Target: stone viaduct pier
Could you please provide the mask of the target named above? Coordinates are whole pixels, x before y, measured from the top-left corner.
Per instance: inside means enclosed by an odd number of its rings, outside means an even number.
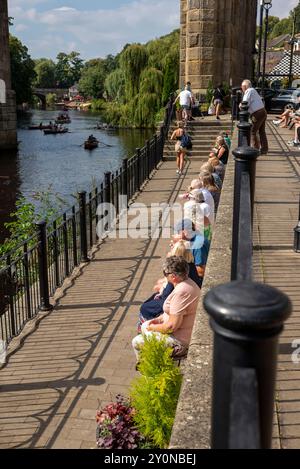
[[[17,147],[16,116],[16,110],[15,93],[11,89],[10,55],[9,50],[8,14],[7,4],[7,0],[2,0],[0,3],[0,80],[0,150],[9,149],[13,149]]]
[[[253,77],[253,53],[255,45],[255,41],[257,6],[257,0],[181,0],[181,47],[180,70],[180,87],[187,81],[191,81],[194,92],[204,91],[208,86],[210,80],[216,86],[223,81],[232,86],[239,85],[242,79]]]

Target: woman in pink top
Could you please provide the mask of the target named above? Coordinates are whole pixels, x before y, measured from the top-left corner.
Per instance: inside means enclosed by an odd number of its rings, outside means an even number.
[[[173,347],[178,355],[187,351],[190,341],[196,312],[200,297],[201,292],[198,286],[188,277],[189,267],[187,262],[182,257],[169,257],[164,264],[164,274],[168,281],[174,285],[174,289],[167,299],[163,306],[164,313],[159,317],[147,322],[142,325],[142,333],[133,339],[132,344],[138,361],[139,357],[139,352],[144,343],[144,336],[154,335],[158,338],[166,338],[166,345]]]

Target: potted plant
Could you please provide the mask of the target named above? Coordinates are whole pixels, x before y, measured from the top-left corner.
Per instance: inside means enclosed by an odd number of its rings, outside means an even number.
[[[113,449],[134,450],[134,449],[151,447],[146,440],[136,428],[134,422],[133,418],[135,411],[130,404],[129,400],[120,395],[116,396],[116,402],[108,404],[104,408],[97,412],[96,419],[97,423],[96,438],[98,448],[103,449]]]

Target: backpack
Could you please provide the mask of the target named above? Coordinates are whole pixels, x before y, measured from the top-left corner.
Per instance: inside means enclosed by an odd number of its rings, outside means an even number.
[[[181,146],[182,148],[186,148],[187,150],[191,150],[192,148],[192,142],[191,138],[188,134],[184,134],[181,139]]]

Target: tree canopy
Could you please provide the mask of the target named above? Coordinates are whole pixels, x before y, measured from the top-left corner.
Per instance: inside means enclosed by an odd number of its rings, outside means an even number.
[[[16,96],[17,104],[21,104],[25,102],[30,102],[32,98],[32,85],[36,75],[34,68],[35,68],[35,63],[31,58],[28,52],[28,48],[18,39],[10,34],[9,41],[11,64],[12,86],[13,90],[16,92]]]

